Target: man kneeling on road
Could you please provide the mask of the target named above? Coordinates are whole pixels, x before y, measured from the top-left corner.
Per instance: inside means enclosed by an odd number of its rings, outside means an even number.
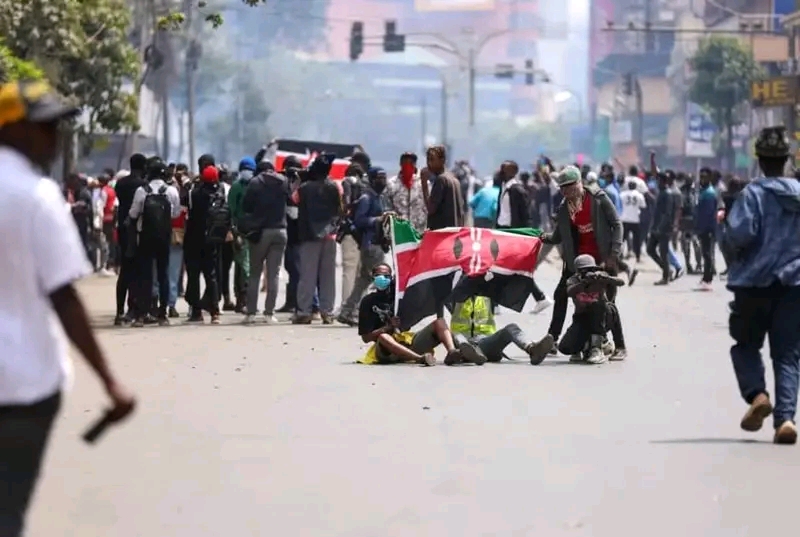
[[[512,343],[530,356],[532,365],[539,365],[546,357],[545,353],[534,354],[535,344],[529,340],[520,327],[515,323],[508,324],[498,331],[496,327],[491,299],[483,296],[475,296],[462,302],[456,303],[452,315],[450,327],[454,340],[457,344],[472,343],[477,354],[474,359],[478,361],[500,362],[504,356],[504,349]],[[471,349],[465,348],[465,355],[469,354]]]
[[[417,363],[428,366],[436,366],[436,360],[432,350],[441,343],[448,352],[444,362],[448,365],[467,362],[482,366],[485,361],[475,360],[479,354],[471,343],[463,342],[456,348],[452,335],[444,319],[438,318],[417,333],[399,331],[400,319],[394,316],[394,283],[391,269],[385,262],[375,265],[372,271],[373,283],[376,291],[366,295],[361,301],[359,308],[358,327],[360,335],[364,343],[373,343],[361,363],[372,364]]]

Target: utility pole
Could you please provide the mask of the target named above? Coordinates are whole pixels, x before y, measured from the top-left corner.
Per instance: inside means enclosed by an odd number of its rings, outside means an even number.
[[[421,148],[422,148],[420,154],[424,154],[425,153],[427,134],[427,103],[424,94],[421,99],[420,106],[421,120],[421,140],[420,138]]]
[[[441,80],[441,95],[440,99],[441,103],[440,136],[440,143],[446,147],[447,147],[448,129],[448,90],[446,76],[444,73],[440,72]],[[425,148],[423,146],[423,153]]]
[[[186,97],[187,101],[188,143],[189,147],[189,162],[190,170],[195,164],[195,120],[194,116],[195,110],[195,73],[199,58],[199,44],[195,38],[195,31],[193,21],[194,4],[193,0],[186,0],[185,5],[185,21],[187,30],[189,34],[188,46],[186,54],[186,62],[185,69],[186,73],[187,93]]]

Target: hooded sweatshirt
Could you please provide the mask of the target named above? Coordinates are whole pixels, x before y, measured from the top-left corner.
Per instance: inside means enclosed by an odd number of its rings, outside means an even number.
[[[738,288],[765,288],[777,283],[786,286],[800,286],[800,188],[800,182],[792,178],[775,177],[756,180],[749,184],[733,204],[722,229],[722,247],[731,257],[727,287],[732,290]]]
[[[228,205],[231,212],[232,223],[236,225],[243,214],[242,203],[246,191],[249,184],[254,176],[254,172],[249,169],[241,169],[237,180],[232,185],[228,197]]]

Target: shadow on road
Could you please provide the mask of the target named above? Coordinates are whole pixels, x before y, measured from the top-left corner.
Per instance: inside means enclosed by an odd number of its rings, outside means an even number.
[[[756,439],[730,438],[689,438],[685,439],[678,439],[656,440],[650,441],[651,444],[677,445],[684,444],[688,445],[695,444],[707,444],[711,445],[716,444],[749,444],[772,445],[771,441],[760,440]]]

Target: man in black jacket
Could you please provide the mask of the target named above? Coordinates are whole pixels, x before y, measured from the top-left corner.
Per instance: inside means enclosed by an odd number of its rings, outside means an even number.
[[[266,262],[266,280],[267,294],[265,302],[264,316],[268,324],[273,324],[278,321],[274,316],[278,290],[279,274],[281,263],[287,243],[287,204],[290,193],[287,178],[274,171],[271,163],[268,168],[252,179],[249,183],[242,202],[242,217],[240,221],[240,230],[248,240],[250,256],[250,280],[248,284],[246,324],[252,324],[255,320],[260,280],[262,271]]]
[[[285,304],[275,311],[279,313],[294,313],[297,305],[297,292],[299,277],[298,247],[299,242],[298,233],[298,205],[290,198],[287,203],[286,215],[287,221],[286,229],[287,235],[287,242],[284,254],[284,268],[288,275],[288,282],[285,289]],[[300,174],[304,173],[302,163],[291,154],[283,162],[282,174],[286,178],[292,192],[300,183]]]
[[[328,177],[334,156],[323,153],[308,168],[308,178],[293,195],[298,206],[299,269],[300,273],[297,297],[297,312],[293,320],[294,324],[310,324],[312,319],[312,307],[315,290],[319,282],[319,297],[320,311],[324,324],[331,324],[333,320],[332,314],[335,296],[336,250],[335,234],[339,217],[342,211],[341,187]]]
[[[115,189],[119,203],[117,215],[118,237],[120,256],[120,267],[116,287],[116,310],[115,325],[120,326],[133,320],[124,316],[126,297],[130,297],[129,302],[129,309],[135,310],[133,287],[137,277],[136,270],[137,266],[135,260],[136,234],[128,217],[136,191],[147,183],[144,178],[147,161],[146,157],[138,152],[130,157],[130,174],[117,180]]]
[[[213,163],[213,157],[209,155],[202,155],[198,162],[200,169],[200,182],[193,187],[189,195],[189,204],[184,241],[184,256],[187,273],[187,281],[185,297],[191,309],[189,322],[203,322],[202,310],[210,312],[212,324],[219,324],[219,298],[217,274],[218,262],[218,246],[210,242],[208,236],[209,210],[213,198],[220,195],[222,188],[219,182],[219,174]],[[206,290],[202,301],[200,295],[200,277],[201,273],[205,282]]]

